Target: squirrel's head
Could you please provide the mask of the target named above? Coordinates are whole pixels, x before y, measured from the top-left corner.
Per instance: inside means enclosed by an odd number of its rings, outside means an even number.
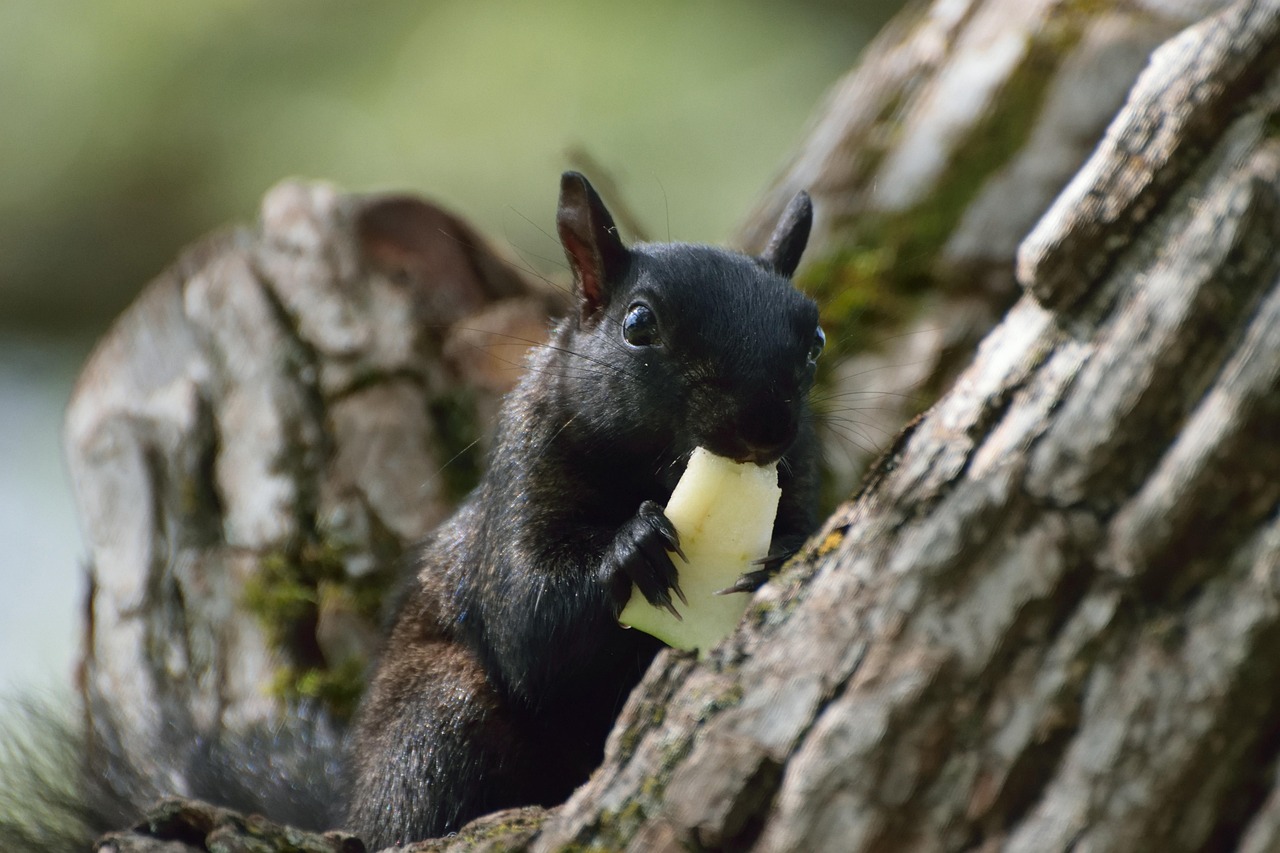
[[[566,375],[593,403],[579,414],[589,422],[599,418],[599,434],[643,452],[684,457],[699,444],[725,457],[764,464],[777,460],[792,446],[808,412],[807,399],[824,339],[816,304],[791,283],[813,223],[809,195],[801,191],[786,209],[765,251],[757,257],[708,246],[681,243],[624,245],[604,204],[584,176],[568,171],[563,177],[556,225],[575,280],[576,311],[570,319],[567,346],[580,361]]]

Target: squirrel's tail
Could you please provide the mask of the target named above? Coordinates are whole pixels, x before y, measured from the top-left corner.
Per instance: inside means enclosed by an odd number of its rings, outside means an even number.
[[[340,825],[341,733],[325,713],[309,707],[294,709],[275,724],[259,724],[216,739],[189,732],[167,732],[155,753],[139,757],[122,748],[117,725],[100,712],[95,714],[93,733],[49,699],[26,699],[0,704],[0,850],[84,853],[101,834],[133,825],[146,810],[164,796],[185,796],[307,829],[324,830]]]
[[[87,738],[71,718],[50,699],[24,699],[4,703],[0,725],[0,850],[80,853],[91,848],[92,840],[109,828],[125,826],[136,817],[131,798],[137,780],[126,780],[125,774],[105,776],[89,787],[84,770]]]

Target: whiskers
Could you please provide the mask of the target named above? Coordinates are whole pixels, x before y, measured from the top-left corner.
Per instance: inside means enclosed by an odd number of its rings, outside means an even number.
[[[572,348],[557,344],[550,340],[539,340],[488,329],[465,329],[504,340],[500,342],[484,344],[468,342],[467,346],[475,351],[484,353],[506,365],[512,370],[566,378],[592,378],[599,379],[623,377],[642,382],[642,377],[631,371],[626,363],[616,364]],[[543,365],[544,360],[532,354],[537,349],[570,356],[569,363],[559,360],[554,368]],[[494,350],[501,347],[518,347],[526,356],[521,360],[510,359],[494,354]]]
[[[871,462],[888,448],[904,424],[926,407],[932,400],[926,389],[937,363],[937,354],[933,347],[936,329],[920,329],[889,337],[846,358],[826,373],[824,380],[809,396],[820,438],[825,464],[838,491],[847,491]]]
[[[658,456],[658,465],[654,472],[656,478],[661,482],[666,482],[674,484],[686,468],[692,449],[687,450],[680,453],[674,453],[675,447],[674,437],[661,451]]]
[[[511,265],[516,269],[536,278],[545,284],[567,296],[571,295],[571,288],[560,280],[554,280],[538,271],[530,258],[540,261],[548,267],[560,270],[567,276],[569,272],[569,267],[557,238],[523,212],[512,207],[508,209],[540,234],[555,248],[552,254],[542,254],[517,244],[511,235],[508,227],[504,223],[504,235],[511,250],[517,254],[524,266]]]

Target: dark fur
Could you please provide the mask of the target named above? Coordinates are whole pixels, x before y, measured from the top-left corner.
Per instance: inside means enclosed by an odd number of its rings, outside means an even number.
[[[814,526],[817,452],[807,400],[813,376],[818,309],[788,281],[805,246],[812,214],[807,195],[797,196],[760,259],[706,246],[671,244],[623,247],[608,212],[584,178],[570,172],[563,178],[557,227],[576,280],[577,308],[532,356],[525,376],[503,407],[486,475],[471,497],[422,549],[418,582],[400,613],[357,720],[353,738],[354,790],[347,824],[375,848],[442,834],[487,811],[513,805],[559,803],[600,763],[606,732],[661,644],[641,632],[622,629],[615,620],[635,583],[654,604],[670,603],[679,575],[666,550],[675,534],[661,512],[695,445],[743,461],[769,462],[779,458],[783,496],[774,532],[774,551],[793,551]],[[620,332],[627,312],[641,302],[656,314],[660,346],[631,346]]]
[[[277,821],[320,831],[340,824],[338,782],[342,777],[340,736],[326,715],[311,707],[293,707],[279,726],[258,725],[236,732],[228,742],[207,738],[174,722],[180,715],[166,720],[153,752],[140,756],[125,748],[117,735],[117,723],[110,709],[96,708],[92,735],[68,712],[66,701],[35,700],[0,702],[0,851],[29,851],[33,853],[77,853],[90,849],[95,838],[136,824],[143,813],[163,797],[178,795],[201,799],[244,812],[267,814]]]

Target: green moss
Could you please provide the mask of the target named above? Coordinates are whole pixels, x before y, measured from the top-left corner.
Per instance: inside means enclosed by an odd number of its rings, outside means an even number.
[[[1010,161],[1027,143],[1041,110],[1047,89],[1056,76],[1059,63],[1079,39],[1084,16],[1069,12],[1035,35],[1020,66],[1013,72],[1004,88],[997,96],[994,109],[974,128],[944,173],[944,177],[932,195],[930,203],[909,212],[915,228],[911,242],[923,248],[932,247],[935,253],[955,229],[962,214],[991,176]]]
[[[295,632],[299,623],[314,622],[318,605],[318,586],[323,581],[340,581],[344,577],[341,549],[329,544],[308,543],[294,552],[278,551],[268,554],[261,560],[258,573],[247,583],[244,592],[244,602],[249,611],[258,617],[275,644],[284,648]]]
[[[757,626],[766,627],[781,624],[798,608],[803,599],[803,589],[797,585],[798,577],[781,581],[787,588],[787,594],[779,600],[771,603],[765,602],[753,604],[749,612],[749,617]]]
[[[940,262],[940,254],[964,215],[995,173],[1008,165],[1025,146],[1041,112],[1048,87],[1056,77],[1059,63],[1075,44],[1090,16],[1089,10],[1067,6],[1034,35],[1021,62],[995,96],[992,110],[962,139],[925,200],[908,209],[894,212],[863,212],[834,226],[843,239],[837,249],[810,262],[797,283],[821,305],[821,320],[828,335],[828,352],[820,362],[815,406],[820,419],[836,413],[823,410],[823,387],[829,387],[831,370],[853,354],[868,351],[907,328],[920,311],[927,295],[948,291],[962,292],[974,286],[962,272],[948,270]],[[951,375],[944,365],[927,386],[910,389],[914,404],[911,416],[926,408],[944,389]],[[829,508],[846,495],[828,479],[823,485],[822,506]],[[883,138],[893,139],[895,107],[882,113]]]
[[[265,558],[260,565],[258,574],[249,580],[244,589],[243,598],[247,610],[260,620],[274,646],[280,646],[287,635],[283,625],[297,621],[315,606],[313,589],[295,579],[283,558],[273,554]]]
[[[1280,113],[1272,112],[1268,112],[1264,118],[1263,127],[1263,133],[1267,139],[1273,139],[1280,136]]]
[[[825,367],[834,363],[842,357],[866,348],[873,335],[903,325],[914,311],[913,296],[924,288],[918,272],[908,276],[904,268],[895,262],[893,250],[882,246],[874,246],[859,240],[809,265],[799,278],[799,286],[814,297],[821,307],[821,323],[829,331],[827,351],[819,364]]]
[[[634,753],[645,733],[658,729],[664,721],[666,716],[666,706],[660,703],[654,702],[649,704],[647,719],[642,720],[637,724],[623,731],[619,737],[620,758],[624,761],[628,760]]]
[[[799,283],[823,305],[823,322],[832,333],[829,343],[837,355],[865,348],[870,339],[890,334],[915,312],[917,297],[940,286],[965,287],[964,281],[949,281],[937,274],[937,256],[965,212],[994,173],[1005,166],[1024,147],[1034,127],[1049,85],[1055,78],[1059,62],[1075,44],[1088,15],[1080,10],[1068,9],[1035,35],[1020,66],[1016,68],[995,100],[995,107],[962,141],[927,200],[907,210],[890,214],[864,215],[838,226],[847,234],[843,247],[809,266]]]
[[[354,714],[363,690],[365,662],[356,658],[348,658],[331,667],[315,667],[299,668],[285,665],[278,670],[271,685],[271,694],[291,704],[303,700],[321,703],[339,720],[349,720]]]
[[[383,615],[383,608],[394,580],[394,572],[390,563],[386,569],[369,572],[359,577],[348,580],[345,589],[349,594],[356,613],[371,624],[379,624]]]
[[[699,717],[700,721],[716,716],[741,703],[745,692],[740,682],[735,681],[724,691],[716,697],[709,707],[704,710],[703,714]]]
[[[591,829],[594,838],[599,839],[593,846],[565,848],[579,850],[621,850],[651,814],[655,814],[670,780],[670,774],[694,747],[695,740],[692,735],[678,735],[669,739],[661,748],[656,770],[641,781],[637,794],[617,811],[601,811]],[[700,725],[742,701],[744,691],[740,684],[732,683],[717,692],[690,698],[689,702],[698,704],[696,719]],[[655,725],[665,717],[665,710],[654,709]]]
[[[477,441],[480,431],[477,421],[475,391],[465,388],[460,388],[431,400],[429,411],[437,432],[438,446],[446,462],[440,472],[447,497],[455,503],[461,501],[474,487],[482,474],[483,455]]]
[[[270,553],[261,560],[257,574],[247,582],[243,594],[243,603],[246,610],[255,616],[263,627],[269,642],[286,663],[277,670],[270,686],[270,694],[290,703],[302,699],[319,700],[334,714],[345,719],[353,712],[360,694],[364,661],[353,659],[332,663],[325,660],[316,638],[322,584],[347,584],[343,564],[343,548],[335,543],[311,541],[292,549]]]

